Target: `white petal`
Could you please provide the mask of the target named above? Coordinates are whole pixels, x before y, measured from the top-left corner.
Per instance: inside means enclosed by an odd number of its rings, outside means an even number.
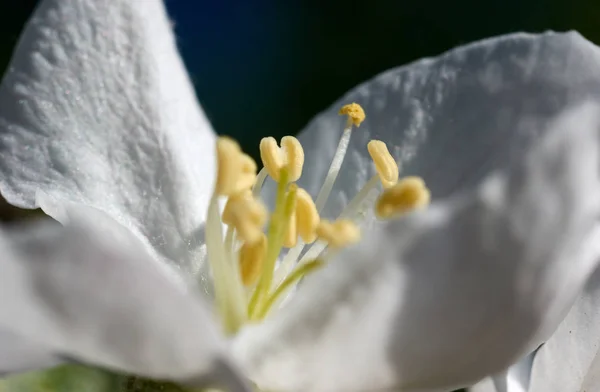
[[[592,277],[586,288],[556,332],[539,350],[534,361],[530,392],[596,391],[600,389],[600,358],[599,354],[600,344],[600,335],[598,329],[600,325],[600,269]]]
[[[143,234],[166,257],[189,267],[194,260],[187,250],[197,247],[193,233],[203,222],[214,174],[213,135],[211,128],[198,104],[175,45],[168,18],[161,0],[44,0],[38,7],[22,35],[0,89],[0,191],[10,203],[27,208],[37,208],[36,193],[39,189],[58,199],[67,199],[96,207],[107,212],[121,223]]]
[[[305,147],[306,155],[302,184],[314,195],[322,183],[345,121],[337,113],[341,105],[352,102],[362,104],[368,117],[353,134],[344,164],[325,214],[335,216],[347,201],[354,196],[374,172],[366,146],[369,139],[379,139],[387,143],[390,151],[401,164],[401,176],[413,174],[423,177],[436,199],[476,185],[493,169],[502,168],[513,159],[520,156],[539,135],[534,129],[543,130],[551,117],[571,105],[589,98],[600,99],[600,50],[576,33],[560,34],[549,33],[541,35],[517,34],[487,40],[455,49],[436,58],[423,60],[384,73],[352,90],[317,117],[301,132],[299,138]]]
[[[164,265],[153,260],[145,251],[143,246],[124,228],[115,222],[109,227],[107,218],[99,225],[95,222],[84,222],[81,216],[66,228],[53,224],[49,226],[27,227],[18,232],[4,233],[0,240],[4,263],[0,264],[0,330],[15,331],[20,336],[63,357],[141,376],[186,381],[202,384],[220,377],[226,377],[225,381],[244,389],[227,357],[227,347],[217,328],[212,315],[198,294],[164,273]]]
[[[0,377],[7,374],[51,367],[61,363],[61,359],[50,350],[30,341],[24,339],[13,332],[0,329]]]
[[[423,213],[386,225],[370,233],[360,245],[343,253],[325,269],[308,278],[289,304],[265,324],[245,330],[236,343],[236,354],[258,385],[268,390],[365,391],[396,387],[409,391],[468,386],[488,375],[500,372],[535,347],[554,330],[599,261],[591,252],[580,252],[591,231],[600,210],[599,153],[600,110],[598,106],[585,106],[565,114],[550,126],[553,130],[520,165],[513,166],[506,174],[489,177],[480,187],[459,197],[435,205]]]
[[[488,378],[469,388],[469,392],[528,392],[529,388],[533,358],[533,354],[531,354],[510,367],[509,369],[493,377]]]

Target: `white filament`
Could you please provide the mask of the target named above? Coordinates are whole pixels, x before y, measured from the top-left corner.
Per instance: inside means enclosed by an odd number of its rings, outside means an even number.
[[[257,176],[256,181],[252,188],[253,197],[255,198],[259,198],[261,190],[266,179],[268,175],[268,174],[267,170],[263,167],[259,172]]]
[[[363,211],[363,206],[368,199],[371,191],[377,187],[379,183],[379,179],[377,175],[372,177],[346,206],[337,218],[340,219],[350,219],[358,224],[364,218],[364,214],[360,216]],[[311,247],[298,263],[298,266],[302,266],[308,262],[321,256],[322,252],[327,248],[327,244],[319,241],[312,245]]]
[[[273,286],[276,287],[285,279],[288,274],[292,272],[294,266],[297,262],[299,257],[305,246],[305,243],[301,240],[299,240],[297,245],[290,249],[279,265],[275,273],[274,284]]]
[[[330,194],[343,162],[347,151],[351,135],[352,127],[352,120],[349,118],[338,145],[328,172],[324,182],[317,196],[315,203],[318,212],[321,212]]]
[[[213,279],[218,308],[224,318],[225,327],[232,327],[230,318],[234,319],[234,324],[241,323],[245,318],[246,312],[243,286],[238,273],[235,273],[234,267],[231,262],[231,251],[224,245],[218,199],[214,194],[209,203],[206,225],[206,243],[208,258]]]

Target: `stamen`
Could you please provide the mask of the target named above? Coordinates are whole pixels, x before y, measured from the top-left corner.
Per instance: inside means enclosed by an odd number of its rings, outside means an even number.
[[[269,311],[279,298],[280,299],[285,292],[306,275],[323,266],[324,262],[320,259],[316,259],[297,267],[291,274],[287,276],[277,288],[263,304],[257,314],[256,319],[260,320],[265,318]]]
[[[369,153],[374,162],[378,174],[382,184],[385,189],[395,185],[398,182],[399,170],[398,166],[396,162],[389,152],[385,143],[378,140],[371,140],[367,145]]]
[[[261,272],[263,263],[267,248],[267,238],[263,233],[261,238],[254,243],[244,243],[240,250],[239,257],[240,273],[243,284],[247,287],[255,284],[259,277]]]
[[[347,205],[337,219],[347,219],[352,221],[358,223],[357,215],[362,211],[363,206],[366,202],[372,190],[375,189],[380,182],[379,178],[376,174],[367,182],[359,192]],[[317,242],[310,247],[310,248],[298,263],[298,265],[302,265],[314,259],[323,257],[322,252],[327,248],[327,243],[323,242]],[[286,273],[290,270],[293,263],[303,250],[294,248],[287,254],[282,263],[282,267],[286,268],[282,270],[282,274]]]
[[[206,225],[206,242],[208,258],[213,277],[213,281],[215,290],[215,299],[224,327],[226,333],[231,334],[235,333],[247,318],[244,307],[245,302],[243,288],[238,274],[233,270],[233,266],[227,262],[227,252],[223,245],[222,230],[219,212],[218,198],[215,194],[211,199],[209,203]]]
[[[320,218],[311,197],[304,189],[300,188],[295,184],[291,184],[290,189],[296,192],[297,201],[295,209],[289,221],[287,222],[288,226],[284,242],[284,246],[288,248],[292,248],[296,246],[299,234],[304,243],[313,243],[317,237],[316,231]]]
[[[338,219],[349,219],[354,221],[356,216],[362,209],[362,207],[367,198],[368,198],[371,191],[376,188],[380,181],[379,177],[376,175],[371,178],[355,196],[346,206],[343,210]]]
[[[292,269],[303,249],[306,244],[312,243],[317,239],[316,231],[320,218],[315,205],[310,195],[304,189],[296,187],[297,191],[297,201],[296,210],[294,216],[297,232],[302,240],[288,251],[276,270],[274,284],[280,284]],[[294,183],[291,187],[296,186]]]
[[[278,183],[280,179],[279,174],[282,168],[286,167],[288,174],[288,180],[293,183],[300,178],[304,162],[304,151],[299,141],[294,136],[284,136],[281,141],[281,148],[278,147],[276,140],[272,137],[263,138],[260,143],[260,151],[261,157],[264,167],[272,178]]]
[[[352,120],[353,124],[357,127],[363,122],[366,116],[363,109],[359,104],[355,103],[351,103],[343,106],[338,113],[341,115],[346,115]]]
[[[258,198],[262,189],[265,180],[268,175],[268,174],[267,170],[263,167],[259,172],[255,183],[252,188],[253,196],[256,198]]]
[[[272,178],[276,181],[280,180],[279,179],[279,170],[284,166],[283,159],[281,152],[274,137],[266,137],[261,140],[259,147],[261,158],[264,167]]]
[[[284,136],[281,141],[282,151],[285,157],[286,164],[289,174],[289,182],[295,182],[301,177],[304,161],[304,151],[302,146],[299,141],[295,137],[291,136]]]
[[[315,204],[307,191],[301,188],[297,188],[297,204],[296,208],[297,224],[297,230],[304,243],[309,244],[315,241],[317,237],[316,231],[320,222],[320,218]]]
[[[356,242],[360,239],[360,231],[357,225],[352,222],[353,221],[341,219],[333,222],[322,220],[317,228],[317,233],[318,237],[328,243],[330,247],[338,249],[347,246]]]
[[[348,115],[348,119],[335,153],[329,170],[322,186],[317,196],[315,203],[318,212],[321,212],[333,187],[333,185],[338,175],[348,147],[350,139],[352,127],[354,125],[358,127],[365,118],[364,110],[356,103],[343,106],[340,110],[339,114],[344,115]]]
[[[292,190],[286,194],[286,190],[288,179],[287,169],[282,167],[279,177],[281,181],[278,182],[275,209],[269,224],[268,237],[268,246],[259,282],[250,300],[248,307],[248,313],[251,317],[255,314],[257,307],[271,287],[275,265],[282,246],[286,227],[286,223],[290,218],[294,211],[296,202],[296,192]]]
[[[321,255],[328,245],[326,242],[321,241],[317,241],[310,247],[306,253],[297,264],[298,266],[303,265],[307,263],[311,260],[322,257]],[[288,270],[291,269],[288,265]],[[301,252],[298,252],[298,256],[299,254]]]
[[[230,259],[233,259],[233,252],[236,250],[234,249],[235,243],[235,228],[232,226],[228,226],[226,233],[224,242],[224,246],[227,252]]]
[[[290,249],[289,250],[275,271],[273,287],[280,284],[292,270],[297,261],[305,246],[304,242],[300,241],[297,245]],[[315,246],[316,245],[312,245],[311,249]]]
[[[297,218],[296,208],[295,208],[286,224],[285,234],[284,239],[283,246],[287,248],[292,248],[296,246],[298,237],[297,232]]]
[[[243,323],[262,319],[285,298],[287,292],[298,284],[304,276],[325,264],[343,248],[360,240],[360,231],[357,225],[360,219],[357,215],[366,211],[365,202],[372,204],[376,197],[372,191],[382,183],[384,191],[376,201],[375,208],[378,217],[385,218],[427,205],[430,195],[421,178],[410,177],[398,182],[399,168],[383,142],[375,140],[368,143],[368,151],[375,164],[377,175],[371,178],[333,222],[321,220],[319,213],[323,208],[336,180],[348,148],[353,126],[359,127],[366,115],[360,105],[354,103],[341,108],[340,113],[349,116],[325,180],[314,203],[309,194],[294,183],[301,176],[304,162],[304,152],[297,138],[287,136],[281,139],[280,148],[273,137],[264,138],[259,145],[264,167],[257,176],[255,162],[243,152],[235,141],[225,137],[217,138],[218,171],[214,194],[210,200],[206,224],[206,242],[209,263],[214,281],[216,304],[227,334],[236,333]],[[262,232],[267,218],[267,210],[259,199],[262,186],[267,176],[271,176],[277,183],[275,206],[266,235]],[[219,213],[219,195],[228,197],[223,213]],[[291,248],[278,266],[277,260],[284,246]],[[312,244],[311,248],[298,260],[306,244]],[[224,241],[222,223],[228,225]]]
[[[376,215],[380,218],[390,218],[413,210],[422,208],[428,205],[430,200],[430,193],[422,179],[418,177],[406,177],[396,185],[384,191],[377,200],[375,208]]]
[[[242,152],[237,142],[227,137],[219,137],[217,140],[217,162],[218,168],[215,189],[216,194],[224,196],[230,196],[252,187],[256,180],[256,164],[252,158]]]
[[[223,223],[232,226],[236,229],[237,233],[242,240],[249,243],[253,243],[259,240],[263,232],[263,228],[267,220],[267,211],[265,206],[255,198],[249,189],[236,195],[230,196],[223,211],[222,219]]]

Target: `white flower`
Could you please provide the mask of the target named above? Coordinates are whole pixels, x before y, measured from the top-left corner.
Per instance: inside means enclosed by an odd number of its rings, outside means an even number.
[[[595,391],[600,388],[600,379],[598,375],[600,338],[598,332],[598,327],[600,323],[600,291],[600,270],[596,269],[585,288],[578,298],[566,317],[548,340],[532,354],[527,356],[512,366],[508,370],[481,382],[471,389],[474,392],[558,392],[571,391],[576,392]]]
[[[26,208],[39,207],[66,226],[3,238],[9,261],[0,265],[0,371],[15,371],[73,360],[139,375],[197,385],[216,384],[238,391],[246,390],[245,377],[265,390],[294,391],[451,390],[500,371],[545,340],[562,319],[596,266],[595,228],[600,190],[597,172],[600,83],[600,50],[576,34],[513,35],[459,48],[440,57],[392,70],[357,88],[316,118],[300,135],[307,157],[299,184],[315,195],[326,175],[343,127],[336,112],[342,104],[357,101],[365,107],[368,119],[353,134],[333,194],[322,215],[335,218],[374,171],[365,145],[373,137],[385,141],[405,173],[424,177],[436,202],[426,211],[386,223],[367,222],[369,229],[359,244],[341,252],[303,282],[289,300],[261,323],[243,326],[233,337],[224,338],[211,311],[204,236],[221,236],[205,215],[215,184],[215,137],[199,106],[178,55],[161,0],[43,0],[27,26],[0,89],[0,191],[10,203]],[[208,297],[201,298],[189,283],[196,274]]]

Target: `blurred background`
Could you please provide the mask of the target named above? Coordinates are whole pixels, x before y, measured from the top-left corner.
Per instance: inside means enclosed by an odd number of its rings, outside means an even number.
[[[179,47],[196,88],[198,97],[217,132],[235,137],[246,151],[256,157],[260,138],[266,136],[280,137],[286,134],[296,134],[314,116],[351,88],[383,71],[424,57],[437,55],[456,46],[487,37],[516,31],[577,30],[591,41],[600,44],[600,0],[512,0],[492,1],[470,0],[438,0],[418,1],[376,0],[367,5],[365,1],[316,0],[165,0],[177,34]],[[20,33],[38,0],[0,0],[0,75],[4,71]],[[0,220],[12,220],[31,215],[0,204]]]
[[[368,5],[363,1],[317,0],[166,0],[167,7],[175,26],[179,47],[205,110],[218,132],[236,137],[248,152],[256,154],[260,138],[267,135],[278,136],[296,133],[316,114],[324,109],[349,89],[383,71],[428,56],[433,56],[459,45],[483,38],[516,31],[577,30],[590,40],[600,44],[600,2],[596,0],[505,0],[501,1],[457,0],[400,1],[396,0],[374,0]],[[0,73],[6,67],[20,32],[36,4],[37,0],[0,0]],[[244,117],[238,110],[244,106]]]
[[[437,55],[456,46],[483,38],[516,31],[577,30],[591,41],[600,44],[600,0],[508,0],[496,1],[466,0],[438,0],[418,1],[376,0],[371,2],[331,0],[165,0],[175,27],[179,47],[196,88],[198,97],[217,132],[235,137],[250,154],[257,155],[260,137],[295,134],[314,116],[351,88],[383,71],[424,57]],[[0,75],[6,67],[21,30],[36,5],[37,0],[0,0]],[[0,220],[20,219],[32,214],[3,205],[0,209]]]

